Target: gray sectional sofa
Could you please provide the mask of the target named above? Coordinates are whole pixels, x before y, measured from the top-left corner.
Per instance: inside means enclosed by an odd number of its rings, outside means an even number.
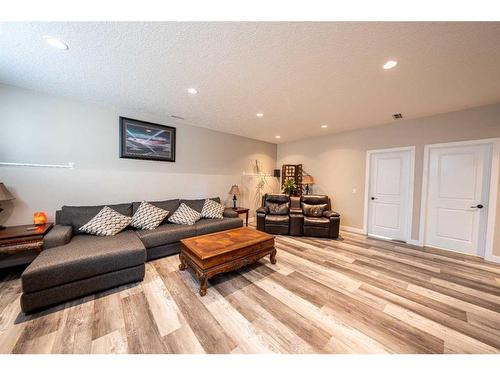
[[[63,206],[61,210],[56,212],[56,225],[44,238],[44,249],[32,263],[26,268],[21,277],[23,293],[21,297],[21,307],[24,312],[28,313],[82,296],[94,293],[125,284],[143,280],[145,271],[145,261],[174,254],[180,252],[180,239],[240,227],[244,223],[232,209],[225,209],[223,219],[201,219],[193,225],[183,225],[168,223],[168,218],[182,202],[201,213],[205,199],[191,200],[172,200],[149,202],[170,212],[164,222],[154,230],[125,230],[114,236],[104,237],[82,234],[77,230],[96,215],[105,206]],[[132,216],[139,207],[140,202],[107,206],[125,215]],[[220,198],[209,198],[219,202]]]

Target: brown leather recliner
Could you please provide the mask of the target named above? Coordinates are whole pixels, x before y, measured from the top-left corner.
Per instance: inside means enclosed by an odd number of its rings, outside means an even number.
[[[265,194],[262,200],[262,206],[257,211],[257,229],[268,233],[285,235],[289,234],[290,212],[290,199],[288,195],[284,194]]]
[[[304,214],[303,235],[306,236],[332,238],[339,238],[340,215],[337,213],[331,210],[331,205],[329,197],[325,195],[303,195],[300,200],[303,216]]]

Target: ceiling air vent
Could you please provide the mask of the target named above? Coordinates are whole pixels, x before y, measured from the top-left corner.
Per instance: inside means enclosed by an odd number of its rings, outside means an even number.
[[[393,119],[396,120],[404,118],[402,117],[404,116],[400,113],[396,113],[392,115]]]
[[[171,117],[175,119],[183,120],[186,118],[179,116],[175,115],[171,115]]]

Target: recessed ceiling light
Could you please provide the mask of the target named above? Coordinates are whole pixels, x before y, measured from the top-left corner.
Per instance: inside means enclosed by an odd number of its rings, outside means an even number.
[[[394,68],[398,63],[396,60],[391,60],[387,61],[383,66],[383,69],[387,70],[390,69]]]
[[[189,88],[187,91],[188,93],[194,95],[198,93],[198,91],[194,88]]]
[[[276,135],[275,137],[276,139],[280,139],[281,138],[280,135]]]
[[[53,47],[59,49],[64,50],[68,50],[69,48],[67,44],[63,42],[56,38],[48,36],[45,36],[44,38],[47,43]]]
[[[258,117],[262,117],[265,115],[262,113],[257,113],[256,116]]]
[[[328,128],[328,125],[324,124],[325,125],[321,125],[321,128],[326,129],[324,128]]]

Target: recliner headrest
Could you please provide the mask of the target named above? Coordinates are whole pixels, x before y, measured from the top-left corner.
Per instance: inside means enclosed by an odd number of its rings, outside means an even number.
[[[289,196],[286,194],[267,194],[265,199],[267,202],[280,203],[285,203],[289,202]]]
[[[301,200],[301,202],[308,204],[316,205],[317,204],[328,204],[329,202],[329,197],[326,195],[302,195]]]

